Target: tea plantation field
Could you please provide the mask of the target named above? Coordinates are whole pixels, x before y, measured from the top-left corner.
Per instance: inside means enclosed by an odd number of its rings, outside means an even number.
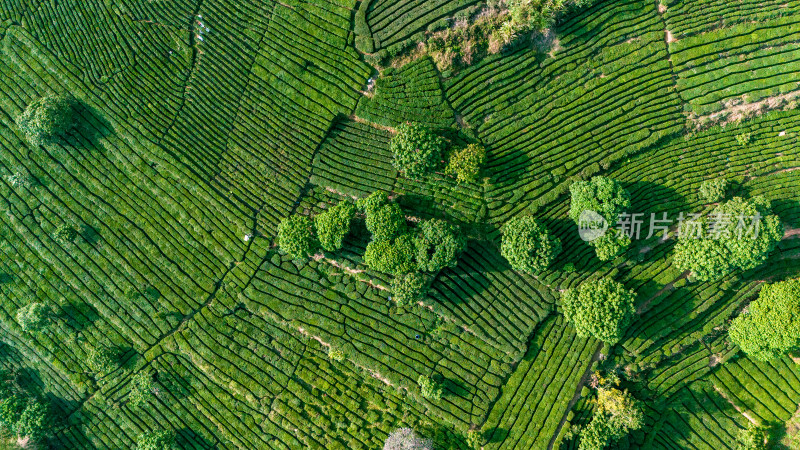
[[[533,0],[306,0],[172,0],[0,0],[0,448],[47,449],[606,449],[800,449],[800,283],[800,199],[800,0]],[[741,201],[758,210],[765,237],[774,222],[775,239],[755,245],[689,247],[672,221],[667,239],[648,231],[653,215],[714,214]],[[578,231],[579,187],[607,181],[621,204],[608,222],[642,212],[642,234],[606,254],[598,241],[586,242]],[[522,3],[551,13],[546,29],[509,29]],[[608,338],[604,311],[621,318]],[[723,267],[716,276],[702,276],[712,263]],[[594,284],[607,281],[615,287],[610,295]]]

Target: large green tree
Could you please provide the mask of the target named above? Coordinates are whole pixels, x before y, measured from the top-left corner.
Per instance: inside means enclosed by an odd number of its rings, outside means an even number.
[[[311,219],[305,216],[297,215],[293,215],[282,220],[278,227],[278,243],[280,250],[296,259],[307,258],[316,248],[317,242],[314,233],[314,227]]]
[[[568,215],[573,221],[578,222],[582,213],[586,211],[594,211],[604,218],[610,226],[614,226],[617,221],[619,214],[631,206],[630,195],[616,180],[602,176],[595,176],[589,181],[576,181],[570,187],[570,207]]]
[[[32,144],[36,145],[47,142],[66,133],[75,126],[75,102],[73,98],[67,95],[59,95],[51,94],[39,98],[30,103],[25,110],[17,119],[17,124]]]
[[[420,233],[415,240],[417,267],[423,271],[436,272],[447,267],[455,267],[460,254],[465,250],[466,242],[458,227],[439,219],[432,219],[423,222],[419,227]]]
[[[762,287],[758,298],[750,304],[746,310],[732,321],[729,331],[730,338],[736,344],[747,354],[757,359],[766,360],[778,357],[786,353],[800,348],[800,280],[795,279],[771,284],[766,284]]]
[[[584,282],[574,289],[570,289],[562,292],[562,303],[565,316],[575,327],[579,336],[592,336],[607,343],[614,344],[620,340],[635,311],[634,306],[635,294],[632,290],[628,290],[620,283],[608,278]]]
[[[409,234],[404,234],[390,240],[373,240],[367,245],[364,256],[364,261],[367,266],[376,271],[398,275],[412,272],[416,267],[414,258],[415,254],[414,237]]]
[[[600,387],[597,392],[596,408],[592,420],[581,433],[579,450],[602,450],[612,443],[622,438],[631,431],[639,429],[644,425],[644,413],[642,403],[634,398],[626,391],[622,391],[614,387]]]
[[[484,147],[477,144],[470,144],[464,148],[453,151],[449,158],[448,163],[445,169],[445,173],[452,176],[455,176],[458,183],[466,183],[476,181],[482,167],[486,160],[486,153]]]
[[[561,250],[560,240],[549,233],[547,229],[531,216],[511,218],[502,228],[501,254],[510,264],[514,270],[535,273],[546,269],[558,255]]]
[[[342,248],[344,239],[350,231],[351,221],[355,213],[355,206],[351,203],[347,201],[342,201],[321,214],[317,214],[314,218],[314,222],[317,237],[322,248],[327,251],[334,252]]]
[[[142,434],[137,438],[137,443],[136,450],[170,450],[175,448],[175,434],[173,431],[165,430],[159,430],[157,431],[153,431]]]
[[[444,140],[422,125],[407,123],[399,125],[396,129],[397,133],[390,142],[390,149],[393,154],[395,168],[409,178],[419,179],[435,171],[440,162],[444,148]]]
[[[406,219],[400,206],[394,202],[389,202],[380,206],[367,209],[366,214],[365,222],[367,229],[371,234],[374,241],[379,241],[390,240],[404,233],[407,228]]]
[[[44,330],[49,324],[52,313],[49,307],[40,302],[33,302],[17,310],[16,320],[24,332],[34,332]]]
[[[769,201],[759,196],[749,200],[736,197],[717,206],[708,216],[693,221],[684,221],[680,226],[681,235],[674,251],[674,263],[679,269],[691,271],[693,278],[702,281],[718,280],[737,269],[748,270],[761,265],[783,236],[783,227],[778,217],[771,213]]]

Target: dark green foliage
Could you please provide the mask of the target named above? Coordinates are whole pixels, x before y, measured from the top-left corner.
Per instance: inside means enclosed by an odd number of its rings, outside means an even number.
[[[356,203],[358,210],[367,215],[371,212],[376,210],[380,207],[389,203],[390,203],[387,192],[381,191],[376,191],[366,197],[358,199]]]
[[[152,376],[144,370],[132,376],[130,382],[130,390],[128,400],[133,408],[143,406],[152,401],[155,397],[156,390]]]
[[[509,12],[509,22],[512,26],[515,32],[523,32],[529,30],[542,30],[551,26],[554,22],[557,15],[561,12],[573,7],[579,7],[589,4],[594,0],[509,0],[506,2]]]
[[[383,450],[433,450],[433,443],[429,440],[421,437],[411,429],[407,428],[401,428],[390,433],[385,442]]]
[[[682,234],[675,248],[674,263],[680,270],[690,270],[694,279],[702,281],[718,280],[737,269],[746,270],[757,267],[764,261],[783,236],[783,226],[776,215],[771,214],[770,203],[761,196],[749,200],[737,197],[717,206],[709,216],[701,218],[696,221],[698,228],[703,233],[699,239],[695,234],[688,232]],[[748,230],[756,215],[760,216],[757,234]],[[685,222],[684,229],[689,230],[689,225]],[[740,227],[740,217],[744,219]]]
[[[20,128],[32,144],[36,145],[48,142],[55,138],[63,135],[75,126],[74,98],[64,95],[54,95],[50,94],[39,98],[30,103],[17,121]]]
[[[392,298],[399,306],[403,306],[412,304],[422,299],[425,293],[426,282],[425,277],[417,273],[410,273],[397,276],[393,279],[391,284]]]
[[[368,231],[370,232],[374,241],[380,241],[391,240],[405,232],[407,227],[405,217],[401,208],[397,203],[390,202],[381,206],[367,210],[365,223]]]
[[[727,185],[727,180],[723,178],[715,178],[717,179],[707,180],[702,183],[699,191],[702,198],[709,203],[717,202],[725,198]]]
[[[616,180],[601,176],[595,176],[589,181],[580,181],[573,183],[570,187],[570,202],[569,217],[577,223],[583,211],[594,211],[604,218],[611,228],[615,225],[619,214],[631,206],[630,195]]]
[[[35,440],[45,436],[49,428],[48,420],[49,416],[48,406],[36,397],[23,390],[17,383],[14,375],[3,370],[0,374],[0,427],[5,428],[19,438],[29,437]]]
[[[77,235],[77,231],[71,226],[66,224],[62,224],[57,227],[54,231],[52,236],[55,241],[62,245],[65,245],[69,243],[73,242]]]
[[[351,203],[347,201],[343,201],[325,211],[315,216],[314,221],[317,237],[322,248],[327,251],[334,252],[341,249],[344,239],[350,231],[350,227],[351,221],[355,213],[355,206]]]
[[[416,258],[419,270],[432,272],[436,272],[447,267],[455,267],[459,256],[465,250],[466,242],[458,227],[439,219],[429,219],[420,225],[420,235],[415,239],[416,253]]]
[[[477,144],[470,144],[464,148],[453,151],[450,156],[448,163],[445,169],[445,173],[449,175],[454,176],[459,183],[476,181],[482,167],[486,160],[486,153],[484,147]]]
[[[175,448],[175,433],[167,430],[161,430],[157,431],[154,431],[142,434],[137,439],[137,443],[136,450],[170,450]]]
[[[615,228],[610,228],[601,236],[591,241],[590,243],[595,249],[596,255],[600,261],[607,261],[611,260],[623,252],[630,246],[631,240],[628,235]]]
[[[48,421],[49,412],[47,406],[38,400],[33,398],[29,398],[25,407],[13,428],[14,432],[19,436],[27,436],[35,439],[45,435],[50,425]]]
[[[47,327],[50,321],[51,311],[49,307],[39,302],[33,302],[21,308],[17,311],[16,318],[18,323],[24,332],[33,332],[40,331]]]
[[[87,357],[87,362],[90,368],[99,375],[103,375],[111,372],[119,366],[119,356],[116,349],[100,344],[97,346],[89,349]]]
[[[317,243],[314,235],[313,224],[312,220],[305,216],[297,215],[293,215],[281,221],[278,227],[278,245],[282,251],[296,259],[302,259],[306,258],[315,251]]]
[[[420,393],[422,397],[432,401],[440,401],[443,391],[442,387],[435,381],[430,377],[426,375],[420,375],[417,380],[420,388]]]
[[[398,275],[413,271],[416,267],[414,259],[415,252],[414,239],[412,235],[408,234],[403,234],[392,240],[373,240],[367,246],[364,256],[364,261],[367,266],[376,271]]]
[[[762,288],[757,299],[750,304],[746,311],[732,321],[729,331],[731,340],[741,348],[746,354],[761,360],[767,360],[779,357],[784,354],[800,348],[800,280],[790,280],[771,284],[765,284]]]
[[[562,294],[562,300],[565,317],[574,325],[579,336],[592,336],[605,342],[613,344],[620,340],[635,311],[634,307],[635,293],[631,290],[626,290],[623,285],[609,278],[604,278],[594,281],[586,281],[574,289],[565,290]]]
[[[530,216],[511,218],[503,227],[502,232],[501,254],[511,265],[514,270],[535,273],[546,269],[558,255],[561,250],[560,240],[550,234],[547,229]]]
[[[439,164],[444,148],[444,140],[422,125],[406,123],[397,126],[397,133],[391,140],[390,148],[393,154],[395,168],[408,178],[415,179],[420,179],[435,171]]]

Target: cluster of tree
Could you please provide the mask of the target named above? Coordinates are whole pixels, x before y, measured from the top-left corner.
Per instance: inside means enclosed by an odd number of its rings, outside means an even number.
[[[591,421],[580,433],[579,450],[603,450],[632,431],[640,429],[644,424],[644,413],[642,403],[633,397],[629,392],[618,389],[615,384],[610,383],[597,388],[596,408]]]
[[[762,287],[758,298],[750,304],[746,310],[733,320],[729,329],[729,335],[732,341],[737,345],[747,354],[757,359],[766,360],[779,357],[787,353],[800,349],[800,280],[790,280],[771,284],[767,284]]]
[[[137,439],[136,450],[171,450],[175,448],[175,442],[176,436],[174,432],[167,430],[158,430],[141,434]]]
[[[398,126],[390,144],[390,149],[393,155],[393,166],[410,179],[421,179],[433,173],[440,168],[447,149],[447,142],[427,127],[417,124],[405,123]],[[478,177],[486,158],[485,149],[477,144],[470,144],[463,148],[451,151],[444,172],[448,175],[454,176],[459,183],[466,182],[474,182]]]
[[[66,134],[76,125],[75,114],[75,100],[71,96],[51,94],[39,98],[31,102],[17,119],[17,124],[28,140],[34,145],[47,143]]]
[[[48,405],[41,399],[25,390],[19,383],[15,374],[7,371],[0,371],[0,426],[15,436],[19,441],[27,439],[31,444],[45,437],[48,431],[49,411]]]
[[[508,9],[508,19],[502,23],[496,33],[500,40],[507,43],[514,39],[517,35],[531,31],[540,31],[552,26],[557,16],[570,8],[576,8],[590,4],[594,0],[506,0],[505,3]]]
[[[576,289],[569,289],[562,292],[562,305],[565,317],[575,326],[577,334],[582,337],[591,336],[610,344],[617,343],[622,337],[635,312],[634,304],[636,295],[633,290],[628,290],[620,283],[608,278],[583,282]]]
[[[595,248],[598,258],[602,261],[607,261],[612,259],[629,247],[631,242],[630,238],[616,227],[620,213],[631,206],[630,194],[614,179],[597,175],[589,181],[580,181],[573,183],[570,187],[571,200],[568,216],[580,226],[581,220],[592,214],[599,215],[609,228],[606,232],[588,243]]]
[[[314,216],[313,220],[309,217],[296,214],[284,219],[278,226],[278,245],[283,252],[297,259],[303,259],[309,257],[320,247],[327,251],[334,252],[342,248],[345,237],[349,234],[352,220],[355,214],[356,208],[351,202],[342,201],[336,205],[321,213]]]
[[[383,450],[433,450],[433,442],[420,436],[413,430],[409,428],[400,428],[389,434],[384,444]]]
[[[679,270],[690,270],[693,278],[702,281],[716,281],[738,269],[745,270],[754,268],[764,262],[769,254],[783,237],[783,226],[777,216],[771,213],[771,206],[769,201],[759,196],[749,200],[736,197],[717,206],[710,215],[691,221],[686,221],[681,224],[682,230],[678,243],[675,248],[674,261]]]

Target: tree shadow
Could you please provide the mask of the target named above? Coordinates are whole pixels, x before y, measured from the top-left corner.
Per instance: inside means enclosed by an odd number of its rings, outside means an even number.
[[[509,430],[499,427],[495,427],[488,430],[484,433],[485,438],[487,443],[501,443],[507,438],[509,434]]]
[[[80,225],[78,232],[81,237],[89,244],[93,246],[97,244],[100,241],[101,237],[98,231],[94,228],[86,224],[82,224],[84,225]]]
[[[99,140],[113,133],[113,129],[110,123],[103,116],[100,111],[80,100],[76,99],[73,104],[74,113],[77,120],[76,126],[69,134],[62,139],[66,142],[76,147],[89,148],[96,148]]]
[[[184,427],[176,431],[176,444],[178,448],[187,449],[216,449],[217,445],[198,433],[191,429]]]
[[[99,313],[96,308],[87,302],[83,301],[74,302],[70,301],[61,306],[61,312],[60,317],[72,328],[77,331],[83,330],[87,328],[100,318]]]

